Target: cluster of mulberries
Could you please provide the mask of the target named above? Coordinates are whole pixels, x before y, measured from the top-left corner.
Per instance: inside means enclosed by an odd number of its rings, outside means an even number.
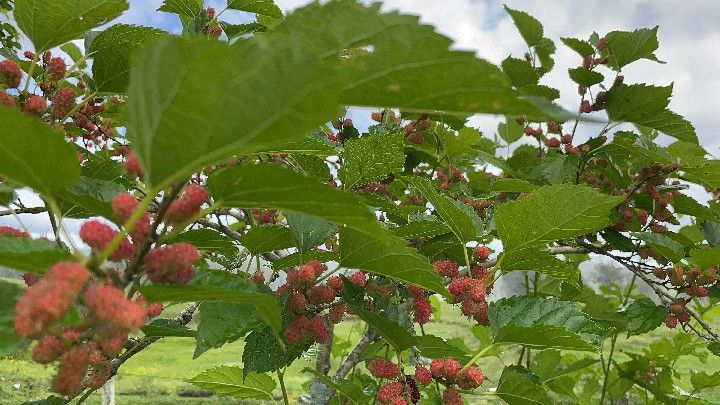
[[[667,282],[679,290],[693,297],[707,297],[709,288],[713,287],[718,282],[718,273],[717,269],[713,267],[705,270],[695,267],[687,269],[677,266],[667,270],[663,268],[658,267],[653,270],[653,275],[662,281]]]
[[[92,220],[84,223],[81,227],[79,233],[80,238],[91,248],[93,253],[98,253],[103,251],[119,232],[108,225],[96,220]],[[122,242],[114,251],[110,257],[111,260],[118,261],[129,259],[133,257],[135,252],[134,246],[127,238],[123,238]]]
[[[285,342],[292,345],[299,342],[309,334],[310,334],[315,342],[322,343],[328,342],[330,338],[330,333],[327,326],[325,316],[319,315],[310,318],[304,315],[300,315],[295,318],[286,328],[283,334]]]
[[[394,379],[398,377],[400,373],[400,369],[398,365],[390,361],[383,359],[372,359],[367,365],[368,370],[373,376],[377,378],[388,379]]]
[[[179,225],[191,218],[200,211],[202,204],[206,202],[208,198],[207,192],[202,186],[195,184],[189,184],[181,196],[171,203],[165,215],[165,222],[172,225]]]
[[[196,247],[189,243],[181,242],[151,249],[145,256],[143,261],[147,276],[152,282],[157,283],[185,284],[191,279],[194,274],[194,264],[199,260],[200,255]]]

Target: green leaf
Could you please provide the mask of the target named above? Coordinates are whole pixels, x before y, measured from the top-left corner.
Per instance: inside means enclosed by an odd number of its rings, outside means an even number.
[[[646,244],[662,255],[668,260],[674,262],[680,261],[685,255],[685,253],[683,245],[676,241],[666,236],[650,232],[636,232],[631,234],[647,243]]]
[[[64,399],[63,398],[52,395],[44,399],[23,402],[22,405],[64,405],[65,403]]]
[[[61,50],[70,56],[72,61],[78,63],[78,68],[83,69],[87,66],[86,62],[81,60],[83,57],[83,51],[73,42],[68,42],[59,47]]]
[[[716,372],[712,374],[708,374],[703,371],[696,373],[691,373],[690,381],[695,391],[703,389],[720,386],[720,372]]]
[[[702,162],[690,165],[683,165],[682,170],[684,173],[683,178],[689,181],[699,184],[708,188],[720,188],[720,161],[716,160],[704,160]]]
[[[324,159],[318,156],[305,154],[296,154],[292,157],[305,174],[312,176],[320,180],[325,181],[332,177],[329,169]]]
[[[311,260],[316,259],[322,262],[337,261],[339,260],[339,256],[337,253],[328,251],[320,251],[313,250],[305,252],[296,252],[272,262],[273,269],[278,270],[299,266]]]
[[[560,260],[554,256],[550,255],[544,247],[538,247],[536,248],[526,248],[504,252],[502,256],[502,263],[501,268],[503,272],[522,271],[534,271],[548,275],[554,278],[579,287],[581,281],[579,269],[568,262]]]
[[[513,365],[504,368],[499,381],[495,394],[508,404],[513,405],[551,405],[555,403],[549,396],[537,376],[529,370],[521,366]]]
[[[100,216],[108,218],[115,218],[111,206],[112,199],[119,194],[126,192],[126,188],[120,184],[110,181],[80,176],[75,183],[69,187],[57,197],[58,205],[64,216],[75,218],[86,218],[96,216]]]
[[[283,13],[275,3],[273,0],[228,0],[227,8],[244,11],[267,16],[279,19],[283,18]]]
[[[183,16],[189,17],[193,17],[201,15],[205,13],[202,0],[165,0],[158,11],[173,13]]]
[[[193,229],[179,234],[168,243],[187,242],[196,246],[199,250],[209,252],[217,252],[227,257],[231,257],[238,252],[238,247],[230,238],[216,231],[205,228],[200,229]]]
[[[15,333],[14,321],[15,315],[15,305],[23,292],[23,288],[16,284],[0,280],[0,355],[6,355],[11,354],[20,346],[21,342]]]
[[[601,73],[582,67],[574,68],[568,70],[570,78],[575,82],[585,87],[590,87],[596,84],[602,83],[604,77]]]
[[[439,221],[427,220],[429,221],[414,221],[407,224],[392,229],[392,232],[397,236],[406,239],[414,239],[424,237],[433,237],[451,232],[450,227]]]
[[[303,372],[313,374],[316,378],[321,380],[329,386],[335,389],[338,393],[342,394],[343,400],[348,400],[354,404],[361,403],[365,403],[371,398],[368,394],[364,392],[363,388],[358,380],[350,380],[342,378],[328,376],[306,366],[302,371]]]
[[[404,179],[418,190],[422,196],[429,201],[440,216],[447,224],[460,241],[463,243],[477,239],[479,229],[477,223],[469,212],[463,209],[453,200],[437,191],[434,186],[429,180],[418,177],[405,177]]]
[[[710,221],[706,220],[701,225],[701,230],[707,241],[710,245],[716,247],[720,247],[720,223],[714,221]]]
[[[605,335],[605,331],[599,327],[585,314],[581,310],[578,303],[537,297],[516,296],[491,303],[488,312],[495,343],[515,343],[538,348],[558,348],[574,350],[597,351]]]
[[[582,40],[574,38],[564,37],[559,38],[564,44],[584,58],[593,54],[595,50],[589,42]]]
[[[246,233],[240,237],[239,241],[251,254],[256,255],[266,252],[284,249],[295,246],[295,241],[292,233],[289,228],[273,225],[260,225],[252,228]]]
[[[539,81],[539,76],[537,72],[526,60],[515,58],[510,56],[503,60],[501,65],[504,72],[508,77],[513,85],[518,88],[521,88],[525,86],[537,85]]]
[[[549,184],[554,185],[564,183],[570,178],[574,181],[580,162],[580,158],[576,155],[572,154],[554,153],[550,152],[544,156],[540,164],[540,169],[543,175]]]
[[[513,143],[520,139],[524,134],[523,130],[523,126],[517,123],[514,118],[506,117],[505,122],[501,122],[498,124],[497,131],[498,134],[508,145]]]
[[[170,319],[156,319],[141,328],[146,337],[195,337],[196,332],[187,328],[187,327],[176,322]]]
[[[245,24],[230,24],[225,22],[221,22],[220,24],[223,30],[230,40],[241,36],[254,33],[260,31],[266,30],[265,26],[256,22],[249,23]]]
[[[333,223],[320,218],[288,210],[284,210],[284,214],[287,220],[288,224],[300,251],[306,251],[314,248],[324,243],[337,232],[338,227]]]
[[[193,360],[210,349],[220,347],[226,343],[233,342],[252,331],[263,327],[263,323],[258,317],[253,307],[246,304],[218,302],[202,302],[198,308],[198,323],[196,336],[196,347],[193,356]]]
[[[353,195],[330,187],[326,184],[278,165],[265,163],[253,165],[245,165],[221,171],[212,175],[209,180],[209,187],[215,199],[226,205],[244,208],[271,208],[291,210],[327,219],[337,223],[342,223],[364,232],[378,235],[382,238],[385,233],[379,225],[370,210]]]
[[[352,309],[353,313],[377,331],[380,336],[382,337],[399,352],[401,352],[417,344],[416,337],[410,334],[404,326],[392,320],[387,312],[381,313],[370,312],[364,309],[365,305],[363,298],[364,294],[364,290],[352,284],[343,276],[343,280],[345,288],[343,295],[344,300]]]
[[[0,266],[33,273],[38,274],[44,274],[49,267],[58,262],[73,260],[71,254],[64,250],[59,249],[55,242],[43,239],[33,239],[0,235]]]
[[[242,356],[245,373],[258,372],[266,372],[275,371],[289,365],[296,359],[300,357],[310,346],[312,342],[306,338],[297,343],[297,344],[283,347],[269,327],[254,329],[245,339],[245,344]]]
[[[339,173],[340,178],[345,188],[349,189],[386,178],[391,173],[401,173],[405,162],[404,147],[404,133],[396,132],[397,133],[369,135],[358,139],[350,140],[345,143],[344,158],[344,164]]]
[[[58,131],[40,120],[22,113],[19,109],[12,108],[0,108],[0,173],[5,177],[13,181],[30,187],[44,196],[49,197],[73,184],[79,176],[80,170],[75,149],[69,144],[65,142],[64,136]],[[39,153],[39,151],[52,151],[52,153]]]
[[[92,53],[93,61],[92,67],[93,77],[97,90],[101,92],[124,93],[127,89],[129,81],[130,63],[130,57],[152,39],[167,35],[164,31],[151,27],[120,24],[116,24],[98,34],[93,40],[88,53]]]
[[[227,395],[232,397],[245,399],[249,398],[263,400],[273,400],[272,392],[276,386],[276,382],[274,378],[265,374],[251,373],[245,373],[240,367],[223,365],[205,371],[187,381],[194,385],[204,389],[209,389],[221,395]]]
[[[145,285],[138,288],[140,292],[150,301],[156,302],[160,301],[201,302],[226,302],[250,304],[254,306],[259,316],[276,331],[281,331],[281,308],[272,292],[262,290],[258,285],[247,279],[224,271],[196,269],[196,275],[188,284],[180,286],[164,285]]]
[[[481,137],[481,133],[477,129],[469,127],[465,127],[458,130],[456,135],[455,131],[452,131],[440,125],[435,125],[432,130],[440,140],[446,154],[451,157],[456,157],[467,154],[474,154],[474,151],[472,147],[483,141],[492,141]]]
[[[447,296],[447,291],[442,280],[428,260],[413,249],[406,246],[404,240],[392,237],[388,243],[368,234],[362,233],[349,228],[341,228],[340,233],[340,263],[341,267],[360,269],[392,278],[407,283],[414,284]]]
[[[695,130],[691,123],[668,109],[669,99],[672,93],[672,85],[663,87],[651,86],[643,84],[626,85],[620,84],[612,87],[608,93],[606,104],[608,116],[612,121],[628,122],[652,128],[683,141],[694,143],[698,142]]]
[[[416,347],[424,357],[433,358],[446,358],[451,357],[459,360],[463,364],[470,360],[466,347],[461,347],[458,345],[453,344],[452,340],[447,340],[441,337],[430,335],[423,335],[416,338],[417,342]]]
[[[718,220],[718,214],[713,210],[701,204],[693,198],[682,194],[676,194],[672,200],[672,205],[675,213],[689,215],[696,217],[699,220]]]
[[[328,120],[337,111],[338,103],[334,69],[298,44],[299,39],[272,42],[267,34],[262,41],[255,38],[230,46],[222,42],[203,39],[161,38],[137,53],[131,64],[127,109],[127,133],[142,164],[149,182],[152,186],[163,186],[206,165],[218,162],[235,155],[274,149],[303,138],[305,134]],[[183,65],[164,63],[168,60],[183,60]],[[266,80],[280,77],[284,80]]]
[[[15,0],[14,16],[19,28],[26,34],[33,44],[38,54],[74,39],[82,38],[88,30],[106,23],[122,14],[129,6],[127,0]]]
[[[639,59],[645,59],[660,62],[654,54],[659,45],[657,38],[657,34],[658,26],[651,29],[643,28],[631,32],[625,31],[613,31],[608,33],[605,37],[607,41],[607,51],[610,56],[611,60],[610,64],[618,71],[623,67]]]
[[[720,247],[710,247],[712,248],[694,249],[690,250],[689,255],[692,259],[695,264],[702,269],[706,269],[720,265]]]
[[[660,305],[656,305],[651,299],[644,297],[634,301],[629,305],[625,311],[625,316],[628,320],[628,336],[636,335],[640,335],[654,330],[664,323],[668,315],[668,310],[666,306]]]
[[[525,12],[509,8],[505,5],[504,7],[506,11],[511,17],[515,25],[528,46],[531,47],[538,45],[543,38],[544,32],[542,24],[537,19]]]
[[[7,206],[16,199],[15,189],[3,183],[0,183],[0,205]]]

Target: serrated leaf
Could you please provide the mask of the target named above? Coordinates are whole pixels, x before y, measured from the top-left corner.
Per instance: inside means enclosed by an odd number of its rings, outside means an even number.
[[[57,196],[57,201],[60,209],[64,216],[75,218],[86,218],[96,216],[100,216],[108,218],[115,218],[110,204],[113,198],[119,194],[126,192],[126,188],[120,184],[110,181],[80,176],[77,181]]]
[[[241,303],[253,305],[261,318],[276,331],[281,331],[281,309],[274,295],[269,291],[261,289],[258,285],[247,279],[224,271],[196,269],[196,275],[188,284],[180,286],[164,285],[149,285],[141,286],[137,289],[151,302],[166,301],[190,302],[194,301],[205,302],[224,302]]]
[[[419,191],[422,196],[429,201],[440,216],[447,224],[460,241],[463,243],[477,239],[479,231],[477,223],[468,212],[460,208],[455,202],[448,197],[438,192],[430,181],[426,179],[418,177],[405,177],[404,179]]]
[[[574,82],[581,85],[585,87],[590,87],[596,84],[602,83],[604,77],[601,73],[582,67],[568,69],[569,76]]]
[[[303,154],[296,154],[292,157],[305,174],[318,178],[320,180],[327,181],[332,176],[328,167],[324,159],[318,156]]]
[[[605,37],[607,41],[607,51],[611,58],[611,65],[617,70],[639,59],[647,59],[660,62],[654,54],[659,45],[657,38],[657,34],[658,26],[651,29],[643,28],[631,32],[625,31],[613,31],[608,33]]]
[[[38,274],[44,274],[49,267],[58,262],[72,260],[72,256],[69,252],[59,249],[55,242],[43,239],[33,239],[0,235],[0,266],[33,273]]]
[[[720,386],[720,372],[716,372],[712,374],[709,374],[703,371],[695,373],[691,373],[690,381],[695,391],[708,388]]]
[[[428,260],[413,249],[406,246],[404,240],[392,237],[388,243],[368,234],[362,233],[349,228],[341,228],[340,233],[340,266],[348,268],[355,268],[389,277],[407,283],[414,284],[444,295],[448,294],[443,282]]]
[[[701,225],[701,230],[707,242],[712,246],[716,247],[720,247],[720,223],[715,221],[711,221],[705,220]]]
[[[263,400],[273,400],[272,391],[276,388],[276,383],[275,379],[265,374],[251,373],[245,373],[241,367],[224,365],[209,369],[204,371],[188,381],[194,385],[204,389],[209,389],[221,395],[227,395],[232,397],[245,399],[249,398]]]
[[[694,143],[698,142],[695,130],[691,123],[668,109],[669,99],[672,93],[672,85],[663,87],[651,86],[643,84],[626,85],[620,84],[612,87],[608,93],[606,104],[608,116],[611,120],[628,122],[654,129],[683,141]]]
[[[251,254],[256,255],[266,252],[284,249],[295,246],[295,241],[292,233],[289,228],[273,225],[262,225],[253,227],[246,233],[240,237],[239,241]]]
[[[201,229],[192,229],[179,234],[169,242],[175,243],[180,242],[187,242],[192,244],[197,247],[200,251],[215,252],[219,253],[227,257],[231,257],[238,252],[238,247],[230,238],[214,230],[205,228]]]
[[[536,18],[525,12],[518,10],[511,9],[505,5],[504,8],[506,12],[510,15],[515,25],[528,46],[531,47],[538,45],[542,39],[544,34],[543,26]]]
[[[156,319],[141,328],[146,337],[195,337],[196,332],[187,328],[185,325],[182,325],[170,319]]]
[[[720,187],[720,161],[716,160],[704,160],[704,161],[697,163],[685,165],[681,166],[684,173],[683,178],[689,181],[712,189]]]
[[[514,118],[506,117],[505,122],[501,122],[498,124],[497,131],[498,135],[509,145],[522,138],[523,134],[523,126],[517,123]]]
[[[597,351],[605,335],[605,331],[599,327],[585,314],[581,310],[577,303],[537,297],[530,297],[516,296],[491,303],[488,309],[488,313],[495,343],[516,343],[537,348],[563,348],[573,350]]]
[[[699,220],[714,220],[718,219],[718,214],[713,210],[700,203],[695,199],[684,194],[676,194],[672,200],[672,206],[675,213],[680,214],[690,215],[695,217]]]
[[[245,344],[242,356],[245,373],[258,372],[268,372],[278,370],[290,364],[296,359],[300,357],[312,344],[312,340],[304,339],[294,345],[287,345],[283,347],[269,327],[254,329],[245,339]]]
[[[28,116],[15,108],[0,108],[0,173],[4,177],[20,184],[28,186],[46,197],[50,197],[74,183],[80,174],[80,170],[75,149],[65,141],[63,134],[37,118]],[[38,151],[52,151],[52,153],[38,153]]]
[[[433,358],[447,358],[449,357],[457,359],[463,364],[470,360],[470,358],[466,349],[453,344],[452,342],[441,337],[430,335],[423,335],[416,338],[417,342],[416,347],[424,357]]]
[[[540,169],[544,177],[550,185],[554,185],[564,183],[569,179],[574,179],[576,175],[580,162],[580,158],[576,155],[572,154],[552,153],[548,153],[543,158],[540,164]]]
[[[253,13],[268,16],[277,19],[283,18],[283,13],[275,3],[273,0],[227,0],[227,7],[230,9],[234,9]]]
[[[218,348],[227,343],[233,342],[252,331],[263,327],[263,323],[257,316],[255,311],[251,305],[235,303],[226,303],[204,302],[199,305],[198,310],[198,323],[196,336],[196,347],[192,358],[196,358],[208,350],[214,348]]]
[[[554,402],[548,395],[545,389],[537,376],[529,370],[521,366],[513,365],[504,368],[500,378],[498,384],[495,394],[508,404],[513,405],[552,405]]]
[[[589,42],[575,38],[565,37],[560,38],[564,44],[584,58],[593,54],[595,50]]]
[[[501,64],[503,71],[508,77],[513,85],[518,88],[525,87],[523,86],[537,85],[539,81],[539,76],[537,72],[526,60],[515,58],[510,56],[503,60]]]
[[[331,188],[326,184],[278,165],[265,163],[253,165],[245,165],[221,171],[212,175],[209,180],[209,188],[215,199],[226,205],[244,208],[270,208],[291,210],[327,219],[334,222],[346,224],[364,232],[375,234],[382,238],[385,233],[378,224],[370,210],[352,194]]]
[[[183,16],[189,17],[193,17],[201,15],[205,13],[202,0],[164,0],[158,11],[173,13]]]
[[[15,0],[14,16],[19,28],[26,34],[33,44],[38,54],[71,40],[83,37],[86,32],[117,17],[129,7],[127,0]]]
[[[683,245],[676,241],[666,236],[650,232],[636,232],[631,234],[647,243],[646,244],[662,255],[668,260],[674,262],[680,261],[685,255],[685,253]]]
[[[386,178],[391,173],[401,173],[405,162],[403,133],[394,133],[370,135],[354,140],[350,140],[345,143],[344,158],[344,164],[339,174],[341,180],[346,188],[349,189]]]
[[[501,267],[503,272],[521,271],[534,271],[540,273],[546,274],[558,280],[564,281],[575,286],[579,286],[581,281],[580,272],[577,266],[550,255],[544,247],[526,248],[504,252],[502,256],[502,265]]]
[[[695,264],[702,269],[706,269],[720,265],[720,247],[710,247],[712,248],[694,249],[690,250],[689,255],[692,259]]]
[[[668,315],[668,310],[666,306],[660,305],[656,305],[653,301],[646,297],[636,300],[628,306],[624,313],[628,321],[627,327],[628,331],[628,336],[643,334],[654,330],[664,323]]]
[[[288,210],[283,212],[287,220],[288,224],[300,251],[306,251],[314,248],[324,243],[337,232],[338,227],[333,223],[320,218]]]
[[[102,92],[125,93],[129,82],[130,60],[132,54],[153,39],[169,34],[156,28],[123,24],[116,24],[101,32],[94,38],[88,51],[92,53],[93,61],[92,67],[93,77],[97,90]]]
[[[15,306],[23,291],[20,285],[0,280],[0,355],[5,355],[12,354],[21,344],[20,339],[16,336],[14,324],[15,314]]]
[[[251,34],[259,31],[263,31],[268,28],[263,25],[256,22],[241,24],[233,24],[222,22],[220,24],[223,30],[230,40],[241,36]]]

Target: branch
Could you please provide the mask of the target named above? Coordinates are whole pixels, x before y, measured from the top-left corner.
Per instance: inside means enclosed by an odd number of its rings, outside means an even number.
[[[317,358],[315,370],[324,375],[327,375],[331,367],[330,363],[332,350],[334,329],[334,324],[325,316],[325,323],[329,333],[330,337],[328,341],[320,346],[320,351]],[[309,390],[310,396],[309,398],[301,398],[301,403],[314,404],[327,404],[334,393],[324,381],[316,376],[313,380]]]
[[[4,216],[22,214],[38,214],[42,213],[47,212],[47,207],[25,207],[21,208],[4,210],[0,211],[0,216]]]

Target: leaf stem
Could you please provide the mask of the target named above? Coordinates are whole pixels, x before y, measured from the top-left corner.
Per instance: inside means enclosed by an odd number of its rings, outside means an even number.
[[[289,401],[285,384],[284,379],[284,373],[279,370],[277,370],[277,376],[281,389],[283,397],[283,400],[285,405],[289,405]]]
[[[463,366],[463,370],[473,365],[482,357],[497,345],[494,343],[492,343],[487,346],[481,350],[469,361]]]

